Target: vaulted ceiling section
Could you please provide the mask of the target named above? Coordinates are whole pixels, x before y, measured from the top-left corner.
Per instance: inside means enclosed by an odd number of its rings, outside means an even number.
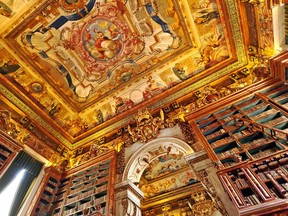
[[[214,102],[275,76],[268,68],[268,59],[275,54],[273,48],[273,36],[271,7],[261,1],[219,0],[153,0],[149,1],[135,0],[37,0],[1,0],[0,42],[0,91],[1,95],[0,108],[2,118],[14,125],[17,131],[15,138],[41,153],[49,159],[56,152],[71,151],[84,146],[88,146],[97,141],[109,143],[108,137],[115,141],[121,130],[134,122],[137,111],[146,108],[155,115],[162,108],[166,116],[177,114],[183,109],[189,114]]]

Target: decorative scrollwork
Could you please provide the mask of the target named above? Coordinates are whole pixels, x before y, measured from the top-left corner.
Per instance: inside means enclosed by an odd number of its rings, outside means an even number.
[[[6,111],[0,111],[0,129],[3,129],[7,134],[13,138],[17,138],[18,135],[20,131],[18,131],[15,125],[11,121],[11,115],[8,111],[4,110]]]
[[[136,119],[137,125],[135,128],[131,129],[130,125],[128,125],[128,131],[132,138],[133,142],[137,142],[138,141],[145,143],[155,138],[159,135],[160,129],[165,128],[164,121],[164,114],[162,110],[160,112],[160,117],[157,117],[153,118],[149,111],[147,109],[143,110],[138,110],[138,115],[134,118]]]
[[[215,204],[213,200],[208,199],[207,200],[204,192],[199,192],[201,193],[196,193],[191,195],[191,198],[193,198],[195,202],[195,204],[191,205],[189,202],[188,204],[192,211],[193,215],[201,216],[208,215],[213,215],[213,213],[215,210]]]

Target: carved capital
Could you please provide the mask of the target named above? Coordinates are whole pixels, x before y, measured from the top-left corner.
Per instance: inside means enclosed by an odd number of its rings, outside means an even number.
[[[130,198],[128,197],[133,197],[137,199],[138,199],[140,206],[140,201],[144,196],[143,192],[134,184],[129,180],[127,180],[117,184],[116,184],[114,190],[116,195],[116,199],[119,198],[123,197]],[[123,194],[120,194],[121,193]]]
[[[185,157],[187,161],[190,166],[190,167],[194,168],[194,164],[199,163],[201,161],[203,161],[209,158],[207,154],[202,154],[202,155],[195,157],[191,157],[191,155],[189,155]]]

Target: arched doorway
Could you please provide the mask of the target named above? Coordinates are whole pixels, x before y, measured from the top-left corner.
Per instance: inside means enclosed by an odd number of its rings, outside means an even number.
[[[194,152],[192,148],[187,144],[183,141],[179,139],[170,137],[165,137],[163,138],[159,138],[151,141],[147,143],[137,150],[130,158],[127,163],[122,177],[122,181],[129,180],[134,183],[139,183],[141,177],[144,171],[148,166],[153,161],[161,156],[166,155],[182,155],[183,157],[190,154]]]
[[[213,200],[210,199],[208,194],[202,184],[196,180],[193,171],[186,162],[185,157],[192,154],[194,151],[189,145],[180,139],[169,137],[165,137],[156,139],[145,144],[136,151],[128,160],[122,176],[122,182],[116,186],[116,197],[117,215],[133,215],[138,216],[143,215],[147,216],[170,215],[188,215],[194,211],[196,206],[196,202],[201,202],[201,206],[202,211],[214,208]]]

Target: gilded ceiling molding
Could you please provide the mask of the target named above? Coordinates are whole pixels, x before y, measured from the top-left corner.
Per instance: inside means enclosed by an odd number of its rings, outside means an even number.
[[[216,82],[220,79],[223,79],[223,76],[227,75],[227,79],[231,81],[231,88],[236,87],[232,90],[236,90],[235,91],[247,86],[251,82],[250,77],[242,77],[239,79],[234,79],[233,75],[230,79],[227,74],[231,72],[231,71],[235,71],[244,66],[248,64],[249,60],[243,44],[243,37],[246,35],[242,35],[241,27],[239,21],[237,6],[237,2],[230,0],[225,0],[219,4],[222,20],[221,24],[223,25],[224,33],[225,37],[227,37],[227,44],[229,51],[230,59],[227,59],[227,65],[229,60],[235,60],[235,62],[221,70],[217,71],[217,73],[211,74],[211,69],[217,70],[217,67],[212,67],[204,71],[211,75],[209,75],[203,78],[202,80],[192,84],[179,91],[175,88],[168,89],[166,92],[169,96],[164,99],[159,100],[164,94],[154,97],[155,103],[154,105],[148,105],[151,104],[151,99],[149,102],[145,103],[139,104],[140,107],[146,106],[150,109],[162,108],[161,107],[177,100],[185,95],[189,92],[191,92],[199,90],[200,94],[196,102],[202,105],[196,105],[192,103],[191,107],[195,105],[197,109],[198,108],[203,106],[212,101],[217,97],[217,99],[228,95],[228,89],[225,93],[223,89],[216,89],[212,86],[209,87],[203,86],[206,82]],[[62,123],[60,117],[56,122],[57,126],[62,127],[63,125],[63,130],[60,132],[56,131],[53,127],[49,126],[47,122],[41,118],[42,117],[35,112],[32,112],[27,106],[19,102],[17,98],[10,99],[12,94],[11,92],[7,93],[7,92],[5,94],[9,100],[13,100],[14,105],[15,104],[26,113],[31,113],[32,118],[37,122],[43,127],[47,129],[47,131],[62,142],[66,146],[71,150],[75,149],[80,146],[87,145],[97,138],[105,136],[108,133],[122,127],[132,120],[134,119],[130,114],[136,112],[136,109],[131,110],[126,112],[129,116],[127,117],[122,115],[122,111],[117,114],[118,109],[115,108],[117,104],[115,104],[115,107],[111,106],[112,110],[110,114],[114,112],[114,107],[116,110],[116,114],[112,116],[108,117],[104,120],[103,115],[101,120],[96,120],[97,124],[93,124],[88,121],[89,129],[85,130],[85,128],[78,133],[73,134],[69,134],[64,126],[70,127],[68,123],[67,126],[64,121]],[[51,10],[51,16],[54,16],[53,11],[50,7],[55,6],[55,13],[59,13],[58,9],[59,3],[63,10],[70,11],[77,11],[77,9],[81,10],[82,15],[87,15],[85,3],[88,1],[83,1],[71,4],[72,5],[66,4],[65,0],[57,1],[50,1],[45,2],[40,0],[41,4],[38,5],[44,14],[43,16]],[[6,39],[10,39],[14,37],[18,34],[21,28],[19,27],[20,23],[14,24],[19,28],[11,31],[11,33],[7,36],[12,37],[10,38],[5,38],[5,39],[5,43],[9,41]],[[172,69],[177,71],[179,76],[181,73],[185,73],[184,65],[182,65],[178,68],[175,66],[180,63],[185,61],[177,61]],[[149,128],[148,136],[157,137],[156,134],[160,131],[156,128],[161,125],[156,126]],[[39,17],[29,9],[31,17],[26,17],[25,23],[23,20],[23,26],[28,26],[28,22],[32,20],[32,17]],[[144,133],[143,129],[140,134],[132,129],[130,134],[133,133],[137,135],[133,138],[139,140],[141,139],[136,137]],[[96,115],[94,118],[94,112],[89,113],[81,114],[84,120],[91,113],[95,121]],[[186,52],[180,56],[178,60],[188,57],[188,53]],[[95,15],[99,14],[99,10],[97,13],[97,7],[101,5],[97,2],[95,4],[96,9],[95,11]],[[171,36],[175,36],[173,31],[174,31],[173,25],[170,30]],[[153,64],[160,60],[155,58],[152,62]],[[143,27],[141,23],[141,28],[149,29],[149,26],[144,26]],[[214,92],[212,95],[208,93],[211,88]],[[186,77],[180,76],[182,81],[188,78]],[[196,76],[195,79],[199,80],[203,74],[199,75],[199,79]],[[61,136],[61,132],[64,132],[67,136]],[[158,10],[157,5],[154,5],[157,12],[158,15]],[[62,113],[56,113],[64,119],[64,116],[61,116]],[[151,138],[144,140],[144,143],[152,139]],[[168,6],[171,6],[173,2],[169,2]],[[234,48],[237,54],[234,57]],[[130,5],[134,3],[129,2],[125,2]],[[215,98],[212,100],[207,100],[211,97]],[[171,70],[172,63],[168,66]],[[125,83],[126,83],[125,75],[123,78]],[[120,12],[121,7],[116,10]],[[139,9],[137,5],[135,5],[135,9],[137,8]],[[230,40],[228,40],[228,36],[231,36]],[[48,116],[53,117],[53,113]],[[168,7],[170,11],[173,8]],[[177,19],[174,24],[178,23]],[[10,49],[13,48],[11,43]],[[244,81],[246,86],[241,82]],[[188,111],[196,111],[191,109]],[[180,87],[185,85],[180,84]],[[86,123],[83,119],[83,124]],[[172,11],[168,13],[173,14]],[[56,87],[62,87],[58,86],[56,83]],[[102,11],[101,14],[103,13],[106,11]],[[205,101],[206,104],[201,102]],[[185,114],[181,117],[184,118]],[[51,122],[56,120],[52,119]],[[201,50],[200,54],[203,54]],[[31,61],[34,61],[33,57]],[[113,105],[113,101],[110,105]],[[72,123],[78,123],[76,121]],[[94,105],[97,107],[98,104]],[[177,7],[179,6],[177,2]],[[41,13],[37,10],[39,14]],[[71,137],[69,136],[67,134],[71,135]],[[41,31],[41,28],[38,29]],[[222,64],[225,65],[225,62]],[[8,91],[7,88],[5,91]],[[226,13],[228,17],[226,17]],[[225,16],[225,20],[223,19]],[[16,47],[13,49],[17,49]],[[220,91],[216,93],[216,91]],[[88,117],[92,118],[91,116]],[[107,121],[107,123],[104,122]]]
[[[35,13],[35,8],[43,7],[48,4],[55,0],[36,0],[32,1],[31,0],[32,4],[28,5],[26,3],[26,5],[25,9],[27,9],[27,10],[23,10],[23,13],[19,14],[16,15],[22,18],[21,19],[14,19],[14,22],[13,25],[6,25],[7,26],[6,30],[5,28],[1,29],[0,34],[4,36],[12,36],[8,34],[10,33],[9,32],[18,27],[16,26],[23,25],[24,20],[32,14]],[[17,34],[16,32],[12,32],[15,34],[15,33]],[[18,21],[16,23],[15,20],[16,20]],[[25,4],[24,1],[23,4]],[[44,5],[43,3],[44,1]],[[3,29],[3,33],[2,31]]]
[[[50,160],[52,156],[55,152],[54,151],[46,147],[48,146],[43,143],[43,140],[40,140],[34,136],[31,132],[34,129],[30,127],[31,128],[26,128],[16,122],[13,121],[15,120],[11,117],[11,113],[6,110],[0,110],[0,130],[7,134],[9,136],[18,141],[22,149],[25,145],[28,146],[36,152],[41,155],[48,160]],[[56,157],[60,157],[59,153]]]
[[[13,94],[1,84],[0,85],[0,92],[14,104],[25,113],[29,113],[30,116],[43,127],[47,130],[55,137],[65,145],[69,148],[73,149],[72,148],[72,146],[70,142],[68,141],[55,130],[51,126],[50,124],[49,124],[45,121],[37,114],[25,104],[20,100]]]

